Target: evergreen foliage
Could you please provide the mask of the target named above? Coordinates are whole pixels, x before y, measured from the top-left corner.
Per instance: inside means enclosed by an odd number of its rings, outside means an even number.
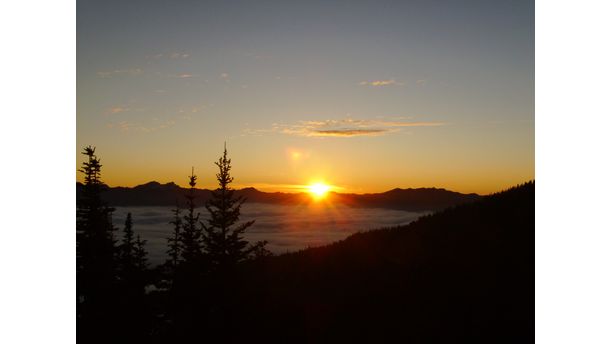
[[[147,253],[144,247],[146,243],[146,240],[141,240],[140,235],[137,235],[135,245],[135,257],[136,267],[138,271],[144,274],[148,268],[148,264]]]
[[[147,257],[147,253],[144,247],[146,240],[141,240],[139,235],[134,236],[133,225],[131,213],[128,213],[126,219],[124,228],[122,242],[118,248],[119,264],[119,271],[120,279],[123,283],[128,285],[140,292],[144,291],[145,282],[144,277],[146,274],[148,266]]]
[[[173,226],[173,230],[171,236],[167,238],[168,248],[166,252],[170,258],[166,260],[166,265],[173,271],[176,269],[179,263],[179,259],[181,258],[181,229],[182,225],[181,212],[177,202],[176,208],[172,210],[173,215],[173,219],[169,222]]]
[[[264,241],[251,245],[242,237],[245,232],[255,221],[250,221],[238,224],[241,206],[246,199],[242,197],[234,197],[234,191],[230,186],[234,178],[230,174],[232,160],[228,158],[226,146],[222,155],[215,164],[219,170],[216,176],[218,183],[218,188],[212,192],[212,198],[205,204],[210,216],[204,228],[204,235],[203,240],[206,253],[213,269],[224,270],[253,257],[255,252],[261,255],[266,244]]]
[[[120,269],[122,277],[127,278],[132,275],[136,267],[136,244],[134,240],[134,232],[132,228],[133,225],[131,213],[128,213],[127,215],[123,232],[123,237],[121,245],[119,247],[119,259]]]
[[[196,205],[195,202],[195,189],[197,177],[193,172],[193,167],[192,169],[192,173],[189,177],[189,182],[190,188],[189,193],[185,196],[187,200],[187,214],[183,216],[182,226],[182,230],[179,234],[180,238],[180,256],[182,261],[188,265],[192,265],[196,264],[202,260],[202,229],[199,223],[199,218],[200,214],[195,212]]]
[[[95,147],[87,146],[82,152],[87,158],[79,172],[84,173],[84,185],[82,189],[82,194],[77,204],[76,223],[77,258],[77,319],[80,329],[79,338],[84,338],[97,332],[97,328],[110,321],[109,316],[112,310],[112,298],[116,277],[115,251],[114,228],[112,224],[112,213],[114,209],[107,206],[101,199],[103,184],[101,180],[101,164],[95,153]]]
[[[119,304],[115,312],[115,316],[118,323],[115,330],[117,333],[114,340],[119,339],[127,343],[137,341],[142,339],[147,330],[147,323],[148,315],[146,301],[145,286],[149,283],[146,253],[144,247],[145,241],[141,240],[139,235],[135,235],[133,225],[131,213],[127,213],[123,234],[122,243],[118,246],[119,276],[119,287],[116,297]]]

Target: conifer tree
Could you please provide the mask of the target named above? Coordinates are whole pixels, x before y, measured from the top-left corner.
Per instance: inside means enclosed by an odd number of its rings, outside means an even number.
[[[123,234],[122,243],[118,248],[120,287],[117,297],[122,304],[115,309],[115,316],[118,322],[117,327],[118,334],[116,340],[120,338],[126,342],[133,342],[141,340],[146,331],[147,313],[145,303],[145,287],[147,283],[148,271],[146,253],[144,247],[145,241],[140,239],[140,236],[134,233],[131,213],[127,213]]]
[[[219,170],[216,176],[219,186],[212,194],[212,198],[205,204],[210,216],[204,229],[205,229],[204,239],[205,251],[214,269],[223,270],[229,269],[238,263],[253,257],[254,252],[262,253],[266,242],[261,242],[251,245],[243,238],[243,234],[255,221],[250,221],[238,224],[241,206],[246,199],[242,197],[234,197],[234,191],[230,186],[233,180],[230,174],[231,166],[231,161],[228,157],[225,145],[223,155],[215,164]]]
[[[99,335],[98,329],[109,321],[116,273],[114,256],[115,252],[114,228],[112,224],[112,213],[114,209],[109,207],[102,201],[101,194],[104,186],[101,180],[101,166],[100,161],[95,154],[95,148],[87,145],[82,152],[87,158],[79,172],[84,173],[84,183],[81,189],[81,194],[77,202],[76,226],[77,256],[77,318],[80,338]]]
[[[144,247],[146,240],[141,240],[138,234],[134,239],[134,233],[131,213],[128,213],[126,219],[123,234],[122,242],[118,250],[120,277],[125,286],[134,289],[138,294],[143,291],[144,285],[143,276],[145,276],[147,271],[147,253]]]
[[[181,229],[182,225],[181,214],[180,209],[177,202],[176,208],[172,210],[173,218],[170,222],[173,226],[173,231],[170,237],[167,237],[168,247],[167,253],[169,257],[166,262],[166,265],[173,271],[177,268],[181,254],[180,245],[181,247]]]
[[[202,255],[202,230],[199,224],[199,218],[200,214],[195,212],[195,189],[197,177],[193,172],[193,167],[192,169],[192,173],[189,179],[190,190],[186,196],[188,209],[187,210],[187,214],[183,217],[182,230],[180,233],[180,250],[181,260],[185,263],[191,266],[201,261]]]
[[[203,278],[206,271],[204,256],[202,250],[202,230],[199,220],[200,214],[196,212],[195,189],[197,178],[192,169],[192,173],[189,177],[189,189],[186,195],[187,207],[181,219],[178,207],[174,212],[174,218],[171,222],[174,226],[176,236],[169,240],[170,246],[169,252],[170,256],[169,265],[176,263],[170,274],[169,297],[168,320],[172,327],[171,331],[175,333],[180,342],[188,342],[180,340],[201,335],[201,329],[204,324],[203,317],[205,307],[202,302]],[[178,238],[178,245],[174,245],[174,238]]]
[[[148,264],[147,253],[144,247],[147,241],[148,240],[141,240],[140,235],[137,235],[135,243],[135,254],[134,254],[136,266],[140,274],[144,277],[148,268]]]
[[[132,228],[133,225],[131,213],[128,213],[127,215],[123,232],[123,237],[121,245],[119,247],[119,261],[121,273],[123,278],[129,277],[133,273],[136,268],[136,244],[134,240],[134,232]]]

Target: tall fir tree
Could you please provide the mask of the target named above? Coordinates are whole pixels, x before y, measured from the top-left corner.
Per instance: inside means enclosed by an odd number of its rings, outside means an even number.
[[[139,272],[143,278],[144,281],[148,267],[148,263],[147,252],[144,247],[147,241],[148,240],[141,240],[140,235],[137,234],[135,244],[135,260],[136,266]]]
[[[172,210],[173,216],[172,220],[169,223],[173,226],[173,230],[171,236],[167,238],[168,248],[166,252],[169,257],[166,261],[166,266],[173,272],[175,271],[179,263],[181,256],[181,230],[182,224],[181,213],[180,208],[177,201],[176,208]]]
[[[190,188],[185,196],[187,209],[183,211],[182,219],[178,208],[174,213],[174,221],[170,222],[174,225],[175,232],[178,236],[178,245],[173,248],[171,243],[169,252],[171,256],[168,263],[176,262],[175,268],[171,270],[168,300],[170,302],[167,315],[167,319],[171,327],[169,331],[175,336],[175,342],[187,342],[187,338],[195,338],[202,335],[201,331],[204,324],[204,316],[206,307],[203,301],[204,277],[207,269],[202,249],[202,228],[199,221],[200,215],[196,210],[196,188],[197,177],[193,170],[189,178]],[[174,243],[174,238],[169,242]]]
[[[81,189],[81,194],[77,201],[76,225],[77,257],[77,316],[78,338],[86,341],[95,338],[103,338],[102,328],[111,321],[113,293],[115,285],[116,267],[114,256],[115,252],[114,228],[112,224],[112,214],[114,209],[107,206],[101,197],[104,185],[101,180],[101,164],[95,153],[95,147],[87,146],[82,152],[87,158],[79,172],[84,173],[84,183]]]
[[[234,197],[234,191],[230,186],[234,178],[230,175],[231,161],[228,157],[227,150],[224,144],[223,156],[215,164],[219,170],[216,176],[218,183],[218,188],[212,192],[212,198],[205,204],[210,216],[205,227],[203,239],[205,250],[213,269],[222,270],[230,269],[237,264],[252,257],[256,253],[265,252],[266,241],[261,241],[251,246],[243,237],[246,230],[253,225],[255,221],[250,221],[238,224],[241,206],[247,200],[242,197]]]
[[[116,328],[118,334],[113,340],[122,340],[125,342],[133,342],[141,340],[146,336],[146,328],[149,315],[145,303],[145,288],[148,278],[147,253],[144,248],[145,241],[141,240],[139,235],[134,233],[131,213],[127,213],[125,224],[123,231],[122,241],[118,248],[117,253],[119,265],[119,286],[117,298],[121,304],[115,309],[117,325]]]
[[[190,266],[194,266],[201,262],[202,258],[202,229],[199,223],[199,218],[200,214],[195,211],[196,206],[195,201],[195,189],[197,177],[194,173],[192,167],[192,173],[189,177],[189,182],[190,188],[188,194],[184,196],[187,198],[187,213],[184,215],[182,223],[182,230],[180,233],[180,254],[182,262]]]
[[[127,213],[122,241],[118,248],[119,275],[122,283],[128,285],[138,293],[144,292],[144,277],[147,273],[148,266],[147,257],[147,253],[144,247],[146,240],[141,240],[139,235],[135,235],[133,228],[133,223],[131,213]]]
[[[126,219],[124,227],[123,234],[122,242],[119,246],[118,251],[118,256],[120,272],[121,279],[126,279],[130,277],[133,273],[136,268],[136,256],[135,252],[136,246],[134,239],[134,235],[132,218],[131,213],[128,213]]]

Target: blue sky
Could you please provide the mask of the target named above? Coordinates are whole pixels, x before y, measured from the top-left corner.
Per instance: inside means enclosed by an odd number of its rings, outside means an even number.
[[[103,160],[105,181],[112,185],[136,185],[150,180],[173,181],[183,185],[192,165],[202,176],[202,186],[213,185],[214,162],[226,141],[234,161],[237,184],[277,189],[321,179],[348,191],[361,192],[380,191],[395,187],[437,186],[463,191],[486,193],[534,178],[534,13],[532,1],[493,2],[480,1],[78,1],[77,6],[77,150],[88,144],[96,145]],[[77,165],[82,159],[77,152]]]

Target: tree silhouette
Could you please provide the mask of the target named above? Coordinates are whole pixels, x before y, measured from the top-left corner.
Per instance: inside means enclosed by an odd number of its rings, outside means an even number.
[[[180,216],[181,214],[180,209],[177,202],[176,208],[172,210],[173,218],[170,222],[173,226],[173,231],[170,237],[167,238],[168,246],[168,250],[166,251],[169,257],[166,262],[167,267],[169,267],[171,271],[174,271],[177,267],[179,263],[179,259],[181,258],[181,233],[182,221]]]
[[[120,269],[122,277],[127,278],[132,275],[136,267],[136,244],[134,240],[134,232],[132,228],[133,225],[131,213],[128,213],[127,215],[123,232],[123,237],[121,245],[119,247],[119,259]]]
[[[181,219],[179,207],[173,210],[174,218],[170,223],[174,226],[174,233],[168,240],[169,249],[168,250],[169,258],[166,263],[169,273],[169,278],[166,319],[170,327],[168,331],[174,342],[182,342],[188,338],[194,338],[200,335],[206,312],[203,289],[203,282],[207,268],[202,248],[202,228],[199,220],[200,214],[196,212],[196,198],[195,189],[197,178],[192,169],[192,173],[189,177],[190,189],[186,195],[187,207]]]
[[[144,277],[146,274],[148,266],[147,259],[147,253],[144,247],[146,240],[141,240],[139,235],[134,236],[133,225],[131,213],[128,213],[127,215],[123,232],[123,237],[122,242],[118,249],[120,278],[122,282],[129,285],[137,291],[142,293],[144,286]]]
[[[212,192],[211,198],[205,204],[209,217],[204,226],[204,249],[209,267],[209,271],[206,289],[208,308],[206,323],[208,327],[207,331],[212,341],[230,342],[233,335],[241,330],[243,322],[240,303],[237,297],[240,292],[242,282],[240,281],[237,267],[240,263],[252,258],[255,252],[263,250],[266,243],[261,241],[251,246],[243,237],[246,229],[253,225],[254,221],[250,221],[239,224],[240,209],[245,200],[243,197],[234,197],[234,191],[230,186],[234,178],[230,174],[232,160],[228,158],[226,146],[224,148],[223,156],[215,163],[219,170],[216,176],[218,183],[218,188]]]
[[[141,240],[140,235],[137,235],[135,245],[135,258],[136,266],[139,272],[140,272],[144,275],[148,268],[148,264],[147,253],[144,247],[147,240]]]
[[[119,291],[117,298],[121,304],[115,311],[118,322],[117,329],[118,334],[114,340],[121,339],[127,342],[139,341],[146,332],[147,314],[145,296],[145,287],[147,283],[147,279],[148,271],[146,253],[144,247],[145,241],[141,240],[139,235],[135,235],[133,225],[131,213],[127,213],[123,234],[122,242],[118,248],[119,276]]]
[[[200,214],[195,212],[195,189],[197,177],[193,172],[193,167],[192,169],[192,173],[189,177],[190,190],[186,196],[188,206],[187,213],[183,218],[182,229],[180,233],[180,254],[182,261],[186,264],[192,266],[202,261],[202,229],[199,223],[199,218]]]
[[[95,148],[87,145],[81,153],[87,156],[87,160],[78,171],[84,174],[84,183],[81,196],[77,202],[76,225],[77,251],[77,319],[79,331],[78,338],[103,338],[102,328],[109,322],[109,315],[111,311],[115,278],[115,241],[113,236],[112,213],[114,209],[109,207],[102,201],[101,196],[103,185],[101,181],[101,166],[100,161],[95,154]]]
[[[255,252],[261,254],[267,242],[261,242],[251,245],[242,237],[246,229],[253,225],[254,220],[235,225],[239,221],[241,205],[247,200],[243,197],[234,197],[234,191],[230,186],[233,180],[230,174],[231,162],[227,155],[227,150],[224,144],[223,156],[215,164],[219,170],[216,176],[219,187],[212,192],[212,197],[205,205],[211,217],[206,221],[208,225],[204,226],[205,234],[203,238],[205,250],[213,269],[220,270],[230,269],[237,264],[252,257]]]

